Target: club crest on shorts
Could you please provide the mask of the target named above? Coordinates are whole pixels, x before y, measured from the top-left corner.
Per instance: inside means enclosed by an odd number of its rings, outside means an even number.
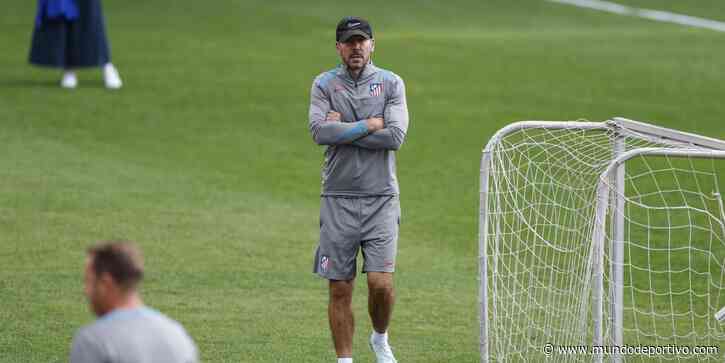
[[[322,255],[320,261],[320,270],[323,272],[327,272],[330,266],[331,261],[330,260],[328,256],[326,256]]]
[[[374,97],[381,95],[383,90],[383,84],[381,83],[371,83],[370,86],[370,95]]]

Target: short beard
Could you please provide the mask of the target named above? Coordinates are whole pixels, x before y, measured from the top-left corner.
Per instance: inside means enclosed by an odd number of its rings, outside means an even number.
[[[361,69],[365,67],[369,62],[369,58],[366,59],[363,57],[362,65],[358,66],[350,61],[353,58],[349,58],[347,62],[345,62],[346,65],[348,69],[355,70]]]

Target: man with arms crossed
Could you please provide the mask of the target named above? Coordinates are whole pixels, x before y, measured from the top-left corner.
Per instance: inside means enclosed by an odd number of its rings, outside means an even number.
[[[352,297],[356,268],[356,257],[361,248],[364,259],[363,273],[367,273],[369,295],[368,306],[373,328],[369,343],[380,363],[397,363],[388,342],[387,331],[394,302],[393,280],[400,217],[399,190],[396,174],[395,151],[403,144],[409,121],[403,80],[397,74],[375,67],[369,59],[375,47],[370,25],[366,20],[356,17],[345,17],[339,22],[336,29],[337,51],[342,61],[341,66],[317,76],[312,85],[309,115],[309,128],[315,142],[320,145],[327,145],[322,173],[322,191],[320,219],[320,238],[315,257],[314,271],[329,282],[330,299],[328,309],[329,322],[339,363],[351,363],[354,322],[352,307]]]
[[[143,275],[143,263],[141,254],[134,244],[127,242],[108,242],[89,248],[86,260],[85,275],[85,293],[94,312],[99,318],[94,323],[80,329],[75,336],[72,346],[70,357],[70,363],[198,363],[198,355],[196,346],[180,324],[156,311],[144,306],[137,289]]]

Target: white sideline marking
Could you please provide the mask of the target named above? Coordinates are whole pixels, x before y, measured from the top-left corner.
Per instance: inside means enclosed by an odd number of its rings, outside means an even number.
[[[599,0],[546,0],[555,3],[565,4],[628,16],[634,16],[652,20],[708,29],[721,32],[725,32],[725,22],[691,16],[664,11],[630,7],[612,2]]]

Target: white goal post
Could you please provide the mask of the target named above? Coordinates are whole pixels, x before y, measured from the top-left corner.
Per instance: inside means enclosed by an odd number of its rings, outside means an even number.
[[[499,129],[483,150],[480,177],[479,244],[480,312],[480,353],[482,362],[542,362],[641,361],[642,357],[589,351],[565,354],[566,347],[680,346],[712,346],[725,349],[725,328],[718,320],[725,302],[725,213],[720,192],[719,170],[725,171],[725,141],[617,117],[605,122],[521,121]],[[649,361],[712,361],[723,357],[679,351],[645,358]]]

